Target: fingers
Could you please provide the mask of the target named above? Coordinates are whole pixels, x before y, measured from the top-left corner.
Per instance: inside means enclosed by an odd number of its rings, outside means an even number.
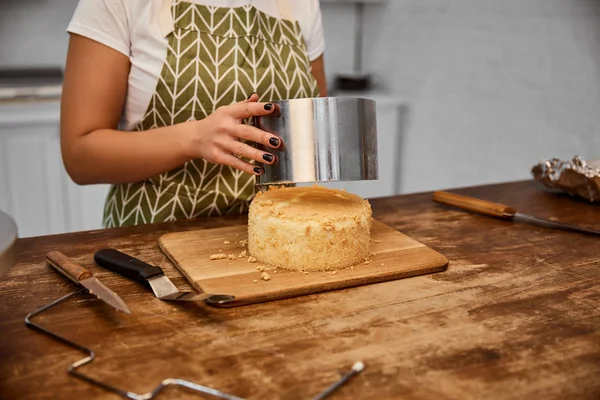
[[[243,160],[248,159],[267,165],[277,163],[277,156],[268,151],[264,151],[243,142],[246,141],[263,145],[266,149],[271,148],[276,149],[283,148],[283,143],[280,138],[263,130],[241,122],[252,117],[268,115],[276,111],[276,105],[272,103],[258,103],[259,97],[256,93],[252,93],[245,100],[231,105],[219,107],[212,115],[203,120],[207,132],[212,132],[212,135],[202,135],[206,143],[200,151],[203,158],[210,162],[230,166],[244,172],[259,176],[265,171],[259,165],[255,165]]]
[[[272,114],[276,107],[273,103],[263,103],[256,101],[258,100],[257,95],[252,94],[250,98],[245,101],[227,106],[227,112],[233,117],[237,119],[243,119],[252,117],[257,116],[262,116]]]
[[[223,153],[219,158],[218,161],[220,164],[227,165],[247,173],[255,175],[260,175],[265,171],[259,166],[251,164],[245,161],[230,154]]]
[[[206,149],[200,157],[211,163],[231,166],[244,172],[256,175],[260,175],[265,171],[259,165],[255,165],[244,160],[250,159],[265,164],[274,164],[277,160],[276,156],[270,153],[262,151],[246,144],[230,138],[227,142],[219,144],[213,143],[210,148]]]
[[[230,134],[235,137],[243,140],[258,143],[270,148],[277,149],[281,147],[282,143],[280,138],[256,127],[244,124],[239,124],[232,128]]]
[[[252,92],[247,99],[242,102],[246,102],[244,103],[252,102],[257,102],[259,98],[258,94],[256,92]]]
[[[233,140],[224,144],[224,150],[230,153],[243,157],[254,160],[258,162],[268,164],[272,164],[276,162],[276,157],[274,154],[260,150],[247,144],[237,141]]]

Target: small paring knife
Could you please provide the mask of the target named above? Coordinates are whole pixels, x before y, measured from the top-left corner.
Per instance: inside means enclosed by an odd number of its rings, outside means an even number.
[[[523,222],[543,227],[594,235],[600,235],[600,231],[577,226],[548,220],[539,218],[518,212],[515,208],[502,204],[443,191],[437,191],[433,193],[433,201],[442,204],[506,220],[511,220],[519,222]]]
[[[49,265],[73,282],[86,288],[89,292],[113,307],[127,313],[132,313],[125,302],[116,294],[98,280],[91,271],[81,266],[65,255],[57,251],[52,251],[46,254],[45,258]]]
[[[143,284],[150,286],[157,298],[167,301],[204,301],[210,304],[217,305],[222,305],[232,301],[236,298],[230,295],[187,292],[180,292],[177,288],[158,266],[153,266],[115,249],[104,249],[97,251],[94,255],[94,260],[100,265],[123,276]]]

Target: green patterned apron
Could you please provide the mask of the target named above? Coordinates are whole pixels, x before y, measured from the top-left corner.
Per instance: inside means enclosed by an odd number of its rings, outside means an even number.
[[[219,107],[244,100],[255,91],[262,101],[269,101],[318,96],[317,83],[311,72],[305,45],[298,22],[289,18],[289,4],[284,1],[277,1],[282,19],[270,16],[249,5],[232,8],[208,6],[177,0],[167,0],[167,16],[171,25],[166,59],[154,93],[142,120],[135,129],[141,131],[207,117]],[[104,207],[104,226],[111,227],[240,213],[247,212],[248,205],[255,193],[255,176],[226,166],[209,163],[202,159],[194,159],[175,169],[140,182],[111,186]]]

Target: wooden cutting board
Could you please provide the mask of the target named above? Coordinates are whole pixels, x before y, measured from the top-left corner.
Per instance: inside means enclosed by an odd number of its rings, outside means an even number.
[[[234,295],[237,299],[226,306],[237,306],[363,285],[443,271],[447,268],[448,262],[447,258],[425,245],[374,219],[372,227],[372,255],[368,263],[359,263],[351,268],[330,272],[313,272],[305,273],[277,268],[266,268],[265,271],[271,278],[264,281],[258,268],[262,264],[249,262],[246,257],[238,257],[247,248],[239,242],[247,240],[247,225],[242,225],[220,228],[169,233],[159,237],[159,245],[162,250],[195,289],[201,292]],[[210,256],[221,252],[227,255],[234,255],[234,259],[211,260]]]

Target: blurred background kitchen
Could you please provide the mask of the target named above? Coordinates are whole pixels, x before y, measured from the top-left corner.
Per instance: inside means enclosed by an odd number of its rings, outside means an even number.
[[[389,0],[356,2],[347,0],[321,0],[326,43],[325,60],[331,95],[357,95],[336,86],[338,76],[370,76],[370,86],[358,95],[377,99],[380,170],[379,181],[337,184],[366,197],[373,197],[531,178],[530,168],[539,161],[554,157],[569,159],[578,154],[585,159],[600,159],[600,1],[588,0]],[[66,28],[78,0],[3,0],[0,6],[0,209],[15,218],[21,237],[100,228],[104,198],[108,187],[101,185],[79,187],[71,182],[63,169],[59,146],[59,116],[60,72],[64,64],[67,42]],[[14,98],[32,93],[39,99]],[[16,81],[25,87],[16,90]]]

